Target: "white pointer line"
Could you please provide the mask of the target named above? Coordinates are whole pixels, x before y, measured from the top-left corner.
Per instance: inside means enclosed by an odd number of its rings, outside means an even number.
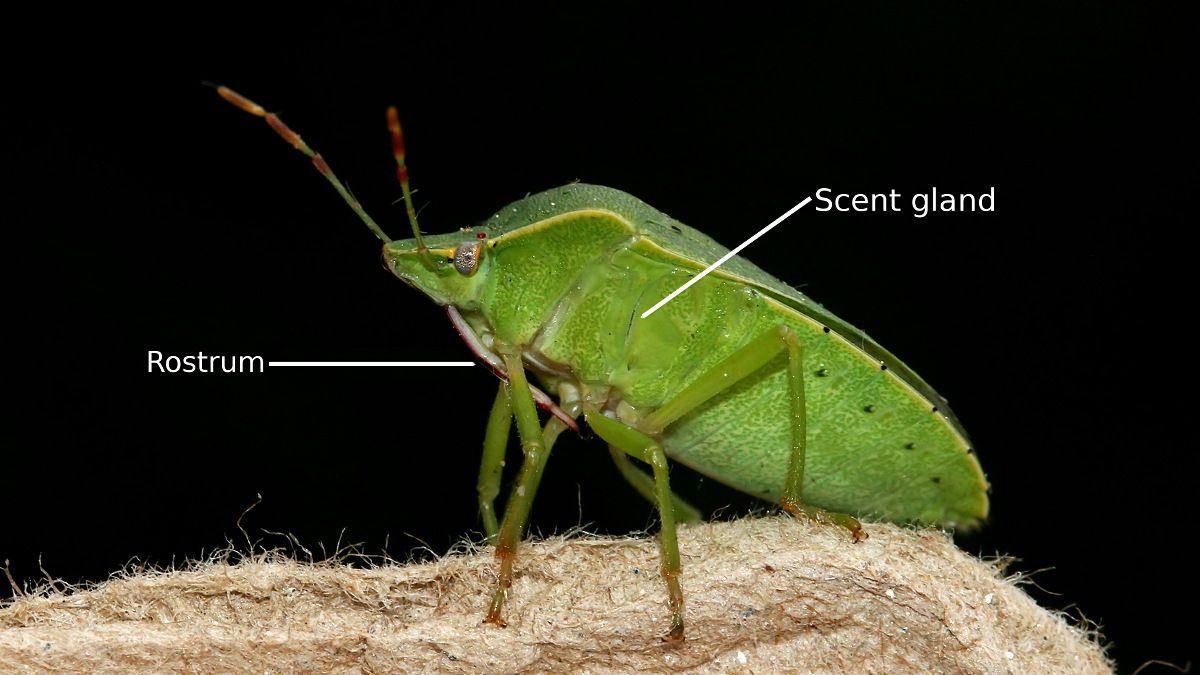
[[[724,263],[800,209],[812,200],[810,196],[806,198],[741,244],[726,254],[664,298],[648,310],[641,314],[641,318],[646,318],[715,269]]]
[[[465,361],[461,362],[453,361],[438,362],[434,361],[380,361],[338,362],[314,361],[310,362],[298,361],[270,361],[267,366],[276,367],[414,367],[437,366],[474,366],[475,362]]]

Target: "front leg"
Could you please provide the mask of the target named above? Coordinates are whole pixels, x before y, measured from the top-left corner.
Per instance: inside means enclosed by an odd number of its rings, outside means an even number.
[[[506,505],[504,517],[495,540],[495,556],[500,562],[498,586],[484,622],[503,627],[507,625],[502,616],[504,606],[513,578],[513,560],[528,519],[533,500],[554,442],[567,425],[557,417],[551,417],[543,431],[539,423],[530,385],[525,376],[524,367],[519,354],[505,354],[504,359],[509,375],[508,398],[516,422],[524,456],[520,472]]]
[[[495,498],[499,494],[505,454],[512,421],[512,411],[507,382],[501,381],[487,424],[477,485],[480,514],[489,543],[493,545],[497,543],[499,528],[494,507]]]

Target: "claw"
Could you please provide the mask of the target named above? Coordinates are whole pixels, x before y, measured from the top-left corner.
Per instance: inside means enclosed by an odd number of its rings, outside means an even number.
[[[847,530],[855,543],[866,540],[869,536],[858,520],[851,516],[830,511],[784,498],[780,502],[782,509],[795,517],[803,517],[820,524],[830,524]]]

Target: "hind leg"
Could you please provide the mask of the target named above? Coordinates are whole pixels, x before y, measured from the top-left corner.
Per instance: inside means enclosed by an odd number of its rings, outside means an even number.
[[[818,522],[834,524],[848,530],[856,542],[867,537],[858,520],[848,515],[830,512],[804,503],[801,498],[805,464],[805,452],[807,439],[804,385],[803,351],[800,343],[794,332],[786,326],[781,325],[760,335],[690,385],[673,399],[647,416],[639,427],[651,435],[656,435],[673,422],[710,399],[763,367],[782,352],[787,352],[791,434],[791,449],[784,488],[780,501],[780,507],[794,516],[807,517]]]

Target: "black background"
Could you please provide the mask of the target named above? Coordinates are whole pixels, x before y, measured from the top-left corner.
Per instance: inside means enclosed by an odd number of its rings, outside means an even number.
[[[1186,189],[1174,156],[1190,156],[1184,126],[1183,21],[1148,8],[1083,6],[1019,11],[949,4],[904,12],[884,6],[852,14],[816,7],[781,13],[693,12],[650,16],[611,8],[540,13],[462,7],[224,11],[209,6],[135,15],[68,15],[9,25],[5,117],[9,436],[2,468],[0,552],[20,579],[37,580],[39,562],[65,580],[100,580],[133,558],[165,565],[242,539],[234,520],[262,494],[244,525],[268,544],[287,545],[261,530],[290,531],[309,548],[353,542],[403,558],[423,542],[438,552],[478,528],[474,490],[480,439],[496,381],[485,369],[278,369],[263,375],[147,375],[145,351],[259,354],[275,360],[462,360],[470,357],[440,310],[380,269],[377,242],[308,164],[259,121],[221,102],[202,80],[228,84],[277,112],[319,150],[393,236],[407,236],[383,120],[386,105],[400,107],[424,230],[441,233],[483,219],[513,198],[578,179],[623,189],[732,246],[821,186],[847,192],[997,191],[995,214],[821,214],[809,207],[748,250],[748,257],[874,336],[947,396],[971,434],[993,488],[991,521],[958,543],[970,553],[1015,555],[1014,571],[1037,571],[1039,601],[1100,623],[1124,671],[1152,658],[1182,662],[1193,655],[1177,611],[1191,604],[1183,549],[1194,513],[1183,492],[1192,482],[1190,337],[1191,249],[1175,231],[1191,218],[1167,205]],[[534,512],[533,527],[548,534],[585,522],[592,531],[617,534],[654,525],[651,508],[619,480],[600,444],[566,437],[556,450]],[[677,489],[704,505],[736,516],[756,505],[711,481],[677,469]]]

